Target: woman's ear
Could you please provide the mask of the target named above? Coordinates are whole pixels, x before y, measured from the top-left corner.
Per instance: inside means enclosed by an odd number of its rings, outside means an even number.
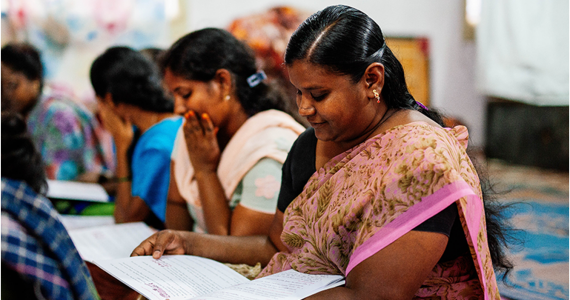
[[[32,87],[36,94],[39,95],[40,95],[42,91],[41,90],[41,83],[39,79],[32,81]]]
[[[384,67],[382,63],[374,62],[368,66],[364,73],[363,78],[364,83],[368,98],[375,98],[374,91],[380,94],[382,90],[384,83]]]
[[[221,97],[225,99],[232,96],[232,91],[233,83],[231,73],[226,69],[220,69],[216,71],[216,72],[214,80],[219,84]]]
[[[115,104],[113,101],[113,98],[111,93],[106,93],[104,97],[102,98],[100,98],[104,104],[105,104],[112,108],[115,108],[116,105]]]

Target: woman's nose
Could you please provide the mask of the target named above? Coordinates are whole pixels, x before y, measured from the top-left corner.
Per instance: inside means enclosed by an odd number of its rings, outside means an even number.
[[[311,101],[308,100],[301,96],[299,100],[297,102],[299,115],[303,117],[307,117],[312,115],[315,114],[315,109],[311,102]]]
[[[183,115],[186,113],[187,109],[185,104],[183,100],[179,97],[175,97],[174,102],[174,113],[178,115]]]

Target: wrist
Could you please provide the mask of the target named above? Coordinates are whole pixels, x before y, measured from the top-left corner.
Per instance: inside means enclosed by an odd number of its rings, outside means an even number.
[[[194,175],[197,181],[205,178],[217,177],[217,173],[216,170],[210,170],[202,168],[200,168],[200,171],[196,171],[196,168],[195,171]]]
[[[195,250],[198,248],[196,244],[197,242],[196,235],[198,235],[194,232],[185,232],[186,235],[184,239],[184,251],[186,255],[193,255],[200,256],[200,254]]]
[[[117,157],[118,156],[126,156],[128,152],[129,146],[130,145],[122,145],[118,143],[115,143],[115,148]]]

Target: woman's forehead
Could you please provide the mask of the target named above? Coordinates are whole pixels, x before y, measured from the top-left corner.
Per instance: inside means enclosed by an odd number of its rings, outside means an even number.
[[[343,80],[349,80],[349,77],[345,75],[341,75],[333,71],[328,67],[316,64],[304,60],[302,61],[296,61],[291,64],[287,65],[290,79],[294,85],[302,85],[303,88],[309,89],[310,87],[323,85],[328,86],[332,84],[336,84]]]

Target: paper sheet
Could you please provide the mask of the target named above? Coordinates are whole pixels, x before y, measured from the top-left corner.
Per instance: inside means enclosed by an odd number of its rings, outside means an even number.
[[[84,260],[92,262],[95,260],[106,260],[120,258],[125,258],[129,257],[133,250],[144,240],[156,231],[142,222],[128,223],[71,230],[69,234],[77,249],[80,255]]]
[[[85,228],[110,225],[115,224],[114,217],[112,216],[93,216],[71,215],[60,215],[60,220],[68,231]]]
[[[294,270],[288,270],[259,279],[254,280],[246,284],[243,284],[225,289],[206,296],[193,298],[193,300],[236,300],[240,299],[257,300],[265,300],[269,299],[282,300],[297,300],[302,299],[323,290],[342,285],[345,283],[343,276],[337,275],[317,275],[300,273]]]
[[[178,255],[166,255],[157,260],[149,256],[143,256],[107,261],[95,261],[94,263],[107,272],[111,274],[150,300],[185,300],[196,296],[208,294],[221,289],[250,281],[243,276],[221,263],[208,259],[194,256]]]
[[[86,183],[70,181],[54,180],[47,180],[48,185],[47,198],[74,200],[98,202],[109,202],[109,197],[106,191],[100,184],[92,183]]]

